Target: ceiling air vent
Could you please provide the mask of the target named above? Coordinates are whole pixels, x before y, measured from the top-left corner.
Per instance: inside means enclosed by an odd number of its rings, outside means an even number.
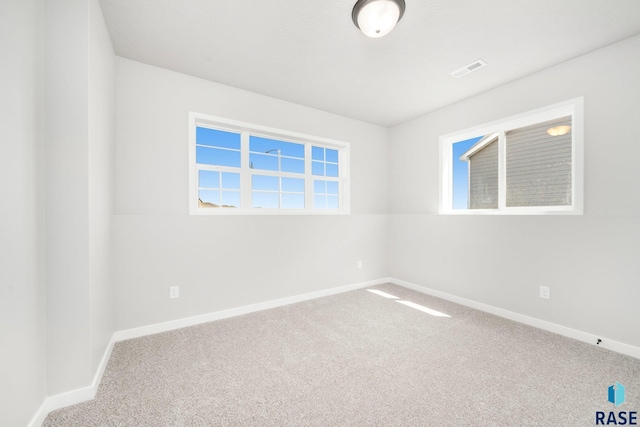
[[[459,69],[452,72],[451,75],[457,78],[459,78],[470,73],[487,65],[483,60],[479,59]]]

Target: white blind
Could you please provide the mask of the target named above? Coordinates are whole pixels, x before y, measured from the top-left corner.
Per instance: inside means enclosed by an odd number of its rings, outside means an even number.
[[[560,126],[572,126],[571,117],[569,116],[513,130],[506,132],[506,206],[510,207],[533,206],[564,206],[571,205],[572,185],[572,133],[569,127],[567,134],[554,136],[548,134],[548,130],[556,128],[556,133]]]

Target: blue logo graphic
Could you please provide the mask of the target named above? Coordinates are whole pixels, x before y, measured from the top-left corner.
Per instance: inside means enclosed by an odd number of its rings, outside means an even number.
[[[608,401],[616,406],[616,407],[624,403],[625,399],[625,387],[621,384],[616,381],[614,385],[611,385],[608,389]]]

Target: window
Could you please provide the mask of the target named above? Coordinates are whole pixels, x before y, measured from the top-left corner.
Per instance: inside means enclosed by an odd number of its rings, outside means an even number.
[[[349,144],[342,142],[253,125],[190,112],[190,214],[269,213],[349,213]]]
[[[580,98],[468,130],[440,137],[441,169],[441,189],[440,212],[444,214],[583,214],[583,180],[582,176],[583,148],[582,120],[583,114],[583,100]]]

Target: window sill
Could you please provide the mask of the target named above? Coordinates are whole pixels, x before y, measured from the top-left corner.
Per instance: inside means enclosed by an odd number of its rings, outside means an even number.
[[[440,210],[439,214],[442,215],[515,215],[583,215],[583,209],[573,208],[574,207],[565,209],[557,208],[552,209],[548,208],[524,209],[506,209],[502,210],[492,209],[456,210]]]
[[[255,210],[242,210],[227,208],[229,209],[211,210],[199,210],[190,211],[189,215],[198,216],[223,216],[246,215],[250,216],[257,215],[257,216],[262,215],[307,215],[311,216],[316,215],[349,215],[349,212],[341,211],[327,211],[319,210],[315,211],[301,210],[286,210],[288,211],[278,210],[257,209]]]

